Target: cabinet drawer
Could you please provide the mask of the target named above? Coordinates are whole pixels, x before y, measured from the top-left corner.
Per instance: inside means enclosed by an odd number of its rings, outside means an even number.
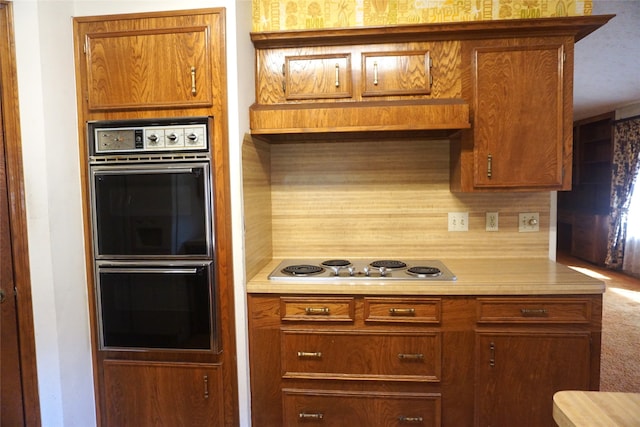
[[[479,323],[589,323],[591,316],[591,303],[589,299],[523,298],[495,299],[486,298],[479,298],[477,308],[477,319]]]
[[[318,298],[296,297],[283,297],[280,299],[281,317],[282,321],[320,321],[343,322],[353,322],[355,315],[355,299],[351,297]]]
[[[412,323],[420,323],[439,324],[441,320],[441,299],[437,298],[432,299],[418,298],[364,298],[364,318],[366,322]]]
[[[282,340],[281,361],[284,378],[325,378],[356,380],[369,379],[374,380],[439,382],[441,375],[441,336],[439,332],[379,332],[323,331],[282,330]]]
[[[441,397],[439,393],[376,393],[320,390],[308,390],[282,389],[283,396],[284,426],[302,426],[317,425],[329,427],[360,426],[383,427],[400,426],[404,427],[413,425],[437,427],[441,425]]]

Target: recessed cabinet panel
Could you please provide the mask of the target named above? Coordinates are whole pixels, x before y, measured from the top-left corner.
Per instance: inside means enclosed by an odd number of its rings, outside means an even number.
[[[284,426],[302,426],[321,425],[327,427],[362,426],[390,427],[395,426],[407,426],[411,425],[437,427],[441,426],[441,397],[439,393],[377,393],[313,390],[283,389]]]
[[[543,41],[537,44],[507,43],[497,43],[493,46],[479,46],[474,50],[471,76],[474,81],[474,186],[479,187],[522,187],[546,189],[561,188],[563,181],[564,113],[565,88],[563,74],[563,43]]]
[[[478,333],[476,344],[476,376],[475,380],[476,416],[476,426],[512,426],[515,419],[518,426],[529,427],[550,426],[554,425],[552,414],[552,397],[555,392],[562,390],[589,390],[590,381],[591,335],[587,332],[563,333],[541,332],[535,333],[513,332],[500,333]]]
[[[283,89],[287,100],[315,99],[328,98],[345,98],[352,97],[352,82],[350,54],[331,54],[325,55],[285,56]]]
[[[363,88],[362,97],[377,96],[404,95],[428,95],[431,91],[430,56],[428,51],[404,51],[400,52],[378,52],[374,53],[362,52],[362,58]]]
[[[149,425],[153,419],[152,425],[178,426],[185,425],[185,418],[188,417],[188,425],[201,426],[224,426],[223,415],[222,373],[220,365],[139,362],[118,360],[105,360],[103,365],[104,373],[104,389],[106,405],[104,413],[107,426],[134,427]]]
[[[210,29],[207,25],[188,28],[171,28],[136,30],[117,32],[90,33],[86,35],[86,51],[88,90],[87,94],[88,108],[94,110],[129,109],[155,107],[212,106],[212,85],[208,41]]]

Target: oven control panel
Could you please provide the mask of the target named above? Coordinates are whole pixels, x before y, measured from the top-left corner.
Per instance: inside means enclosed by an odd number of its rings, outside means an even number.
[[[93,155],[105,155],[117,153],[161,152],[168,151],[172,152],[183,151],[202,151],[208,149],[207,123],[187,123],[173,122],[165,124],[159,124],[147,125],[122,122],[118,123],[110,122],[103,125],[99,122],[94,122],[90,127],[90,139],[93,143],[91,148]]]

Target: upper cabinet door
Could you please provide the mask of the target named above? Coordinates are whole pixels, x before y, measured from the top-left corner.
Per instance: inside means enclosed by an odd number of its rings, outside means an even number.
[[[384,52],[362,52],[363,83],[362,96],[419,95],[429,95],[431,91],[431,65],[429,51],[424,50],[420,51]]]
[[[93,111],[162,108],[211,107],[214,103],[214,93],[217,88],[213,80],[217,72],[212,64],[213,37],[217,37],[218,30],[217,25],[219,17],[214,14],[195,14],[190,16],[147,18],[94,22],[80,22],[80,29],[84,34],[84,49],[86,73],[85,94],[88,110]]]
[[[317,99],[328,98],[352,98],[352,81],[350,53],[338,53],[330,54],[295,56],[285,56],[283,89],[287,100]]]
[[[474,187],[501,188],[561,189],[563,184],[566,138],[570,138],[570,126],[567,127],[565,103],[570,101],[571,88],[565,87],[564,68],[564,45],[561,40],[538,39],[531,41],[497,41],[481,44],[473,49],[471,75],[473,92]]]

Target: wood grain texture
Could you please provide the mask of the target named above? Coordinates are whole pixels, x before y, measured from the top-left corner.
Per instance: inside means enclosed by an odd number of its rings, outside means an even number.
[[[585,426],[600,427],[631,427],[636,426],[640,417],[640,393],[600,392],[595,392],[564,390],[555,394],[553,400],[553,418],[559,427],[581,427]]]
[[[271,155],[269,145],[257,140],[253,140],[246,134],[243,144],[242,151],[244,218],[244,239],[245,267],[247,277],[252,277],[273,257],[272,238],[272,216],[271,193]]]
[[[548,258],[549,193],[454,194],[449,191],[449,141],[372,141],[365,143],[271,144],[271,208],[273,257],[397,257],[431,259],[448,258]],[[518,233],[519,212],[540,212],[540,232]],[[448,212],[469,212],[469,232],[448,232]],[[485,231],[485,211],[499,214],[499,232],[489,233]],[[260,203],[253,199],[248,203]]]

